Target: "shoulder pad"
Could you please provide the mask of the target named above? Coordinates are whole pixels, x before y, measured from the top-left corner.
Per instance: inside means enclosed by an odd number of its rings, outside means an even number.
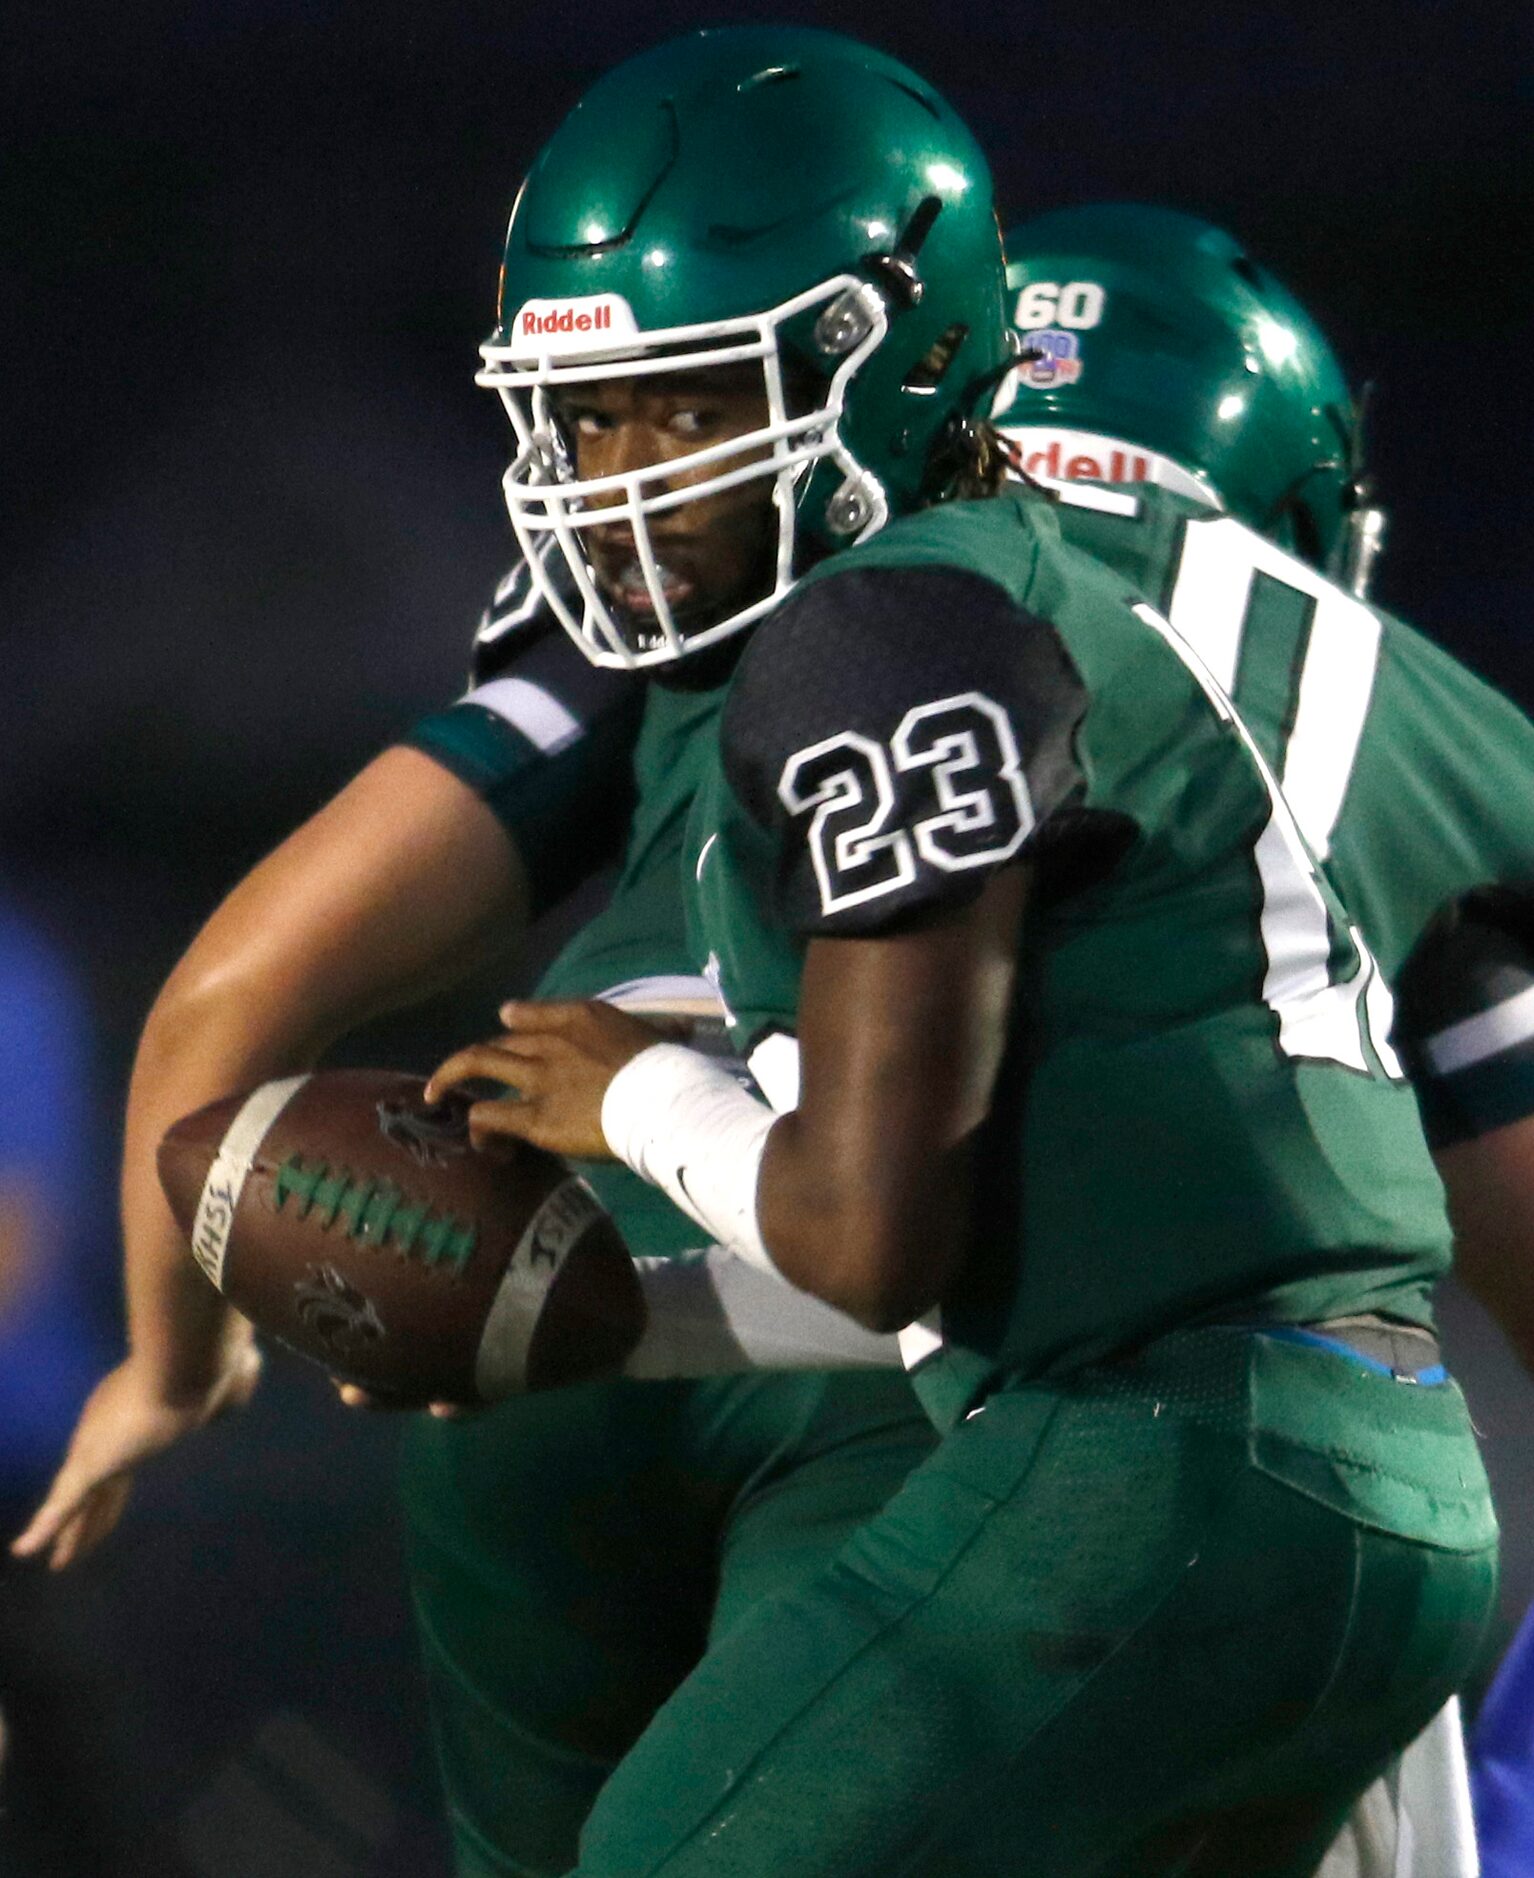
[[[498,677],[514,659],[549,632],[561,630],[557,618],[533,580],[526,559],[517,560],[498,584],[490,604],[484,611],[475,631],[469,673],[471,688]],[[556,581],[562,588],[565,584],[556,573]]]

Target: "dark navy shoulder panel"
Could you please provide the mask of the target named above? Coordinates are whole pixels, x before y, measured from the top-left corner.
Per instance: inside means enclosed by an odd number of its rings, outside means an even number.
[[[418,722],[405,741],[445,766],[488,802],[505,825],[529,872],[535,913],[559,901],[587,876],[620,854],[634,800],[632,760],[644,704],[645,682],[635,674],[594,667],[555,620],[519,565],[501,586],[485,621],[502,623],[491,633],[483,622],[476,640],[474,686],[462,699]]]
[[[1082,791],[1072,739],[1087,702],[1081,681],[1055,629],[982,575],[954,566],[863,567],[810,583],[758,630],[742,661],[724,713],[724,753],[730,787],[753,820],[773,835],[778,849],[776,892],[781,916],[798,933],[870,933],[887,929],[907,915],[975,898],[990,872],[1019,856],[1039,826]]]

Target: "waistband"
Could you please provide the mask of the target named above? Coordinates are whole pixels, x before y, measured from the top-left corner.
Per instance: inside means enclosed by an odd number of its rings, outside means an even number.
[[[1298,1325],[1260,1324],[1242,1326],[1279,1340],[1320,1348],[1355,1359],[1366,1368],[1404,1383],[1430,1387],[1448,1380],[1437,1335],[1425,1328],[1373,1312]]]

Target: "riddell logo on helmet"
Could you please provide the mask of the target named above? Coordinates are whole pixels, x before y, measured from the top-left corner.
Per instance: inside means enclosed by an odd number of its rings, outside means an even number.
[[[1027,474],[1043,481],[1083,481],[1117,483],[1143,482],[1150,479],[1150,458],[1145,454],[1121,448],[1101,449],[1095,454],[1079,451],[1062,458],[1061,440],[1057,436],[1044,448],[1024,454],[1023,466]]]
[[[524,334],[582,333],[607,331],[612,326],[612,309],[610,304],[599,304],[589,311],[578,311],[572,305],[543,314],[526,306],[519,315],[518,328]]]
[[[639,329],[629,304],[620,295],[608,294],[561,300],[531,300],[521,305],[512,324],[512,351],[519,356],[575,353],[607,349],[614,339],[633,337]]]
[[[1047,485],[1066,485],[1074,483],[1154,484],[1205,503],[1219,504],[1209,483],[1169,458],[1124,439],[1104,434],[1054,426],[1010,424],[1004,410],[996,420],[1001,434],[1012,443],[1016,461],[1027,476]]]

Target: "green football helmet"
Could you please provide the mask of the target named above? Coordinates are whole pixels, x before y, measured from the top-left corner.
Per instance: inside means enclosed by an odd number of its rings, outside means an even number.
[[[536,159],[510,214],[497,320],[477,381],[499,391],[516,432],[518,451],[503,483],[513,526],[543,595],[593,663],[637,667],[673,660],[734,634],[772,608],[812,558],[860,539],[937,493],[956,428],[985,408],[1011,357],[1002,256],[988,167],[970,133],[926,82],[893,59],[840,35],[800,28],[746,27],[692,32],[625,63],[589,91]],[[579,480],[557,401],[573,385],[754,361],[762,373],[767,424],[745,435],[623,474]],[[761,477],[773,479],[775,562],[760,591],[724,616],[679,624],[668,605],[649,533],[649,517]],[[653,617],[637,618],[599,589],[584,532],[616,522],[631,527]],[[708,478],[668,488],[668,480],[706,467]]]
[[[1383,516],[1370,506],[1361,461],[1360,413],[1327,340],[1292,296],[1229,235],[1200,219],[1165,209],[1117,203],[1042,214],[1008,237],[1008,283],[1025,357],[1002,385],[991,414],[1029,473],[1047,480],[1156,481],[1211,502],[1361,592],[1383,532]]]

